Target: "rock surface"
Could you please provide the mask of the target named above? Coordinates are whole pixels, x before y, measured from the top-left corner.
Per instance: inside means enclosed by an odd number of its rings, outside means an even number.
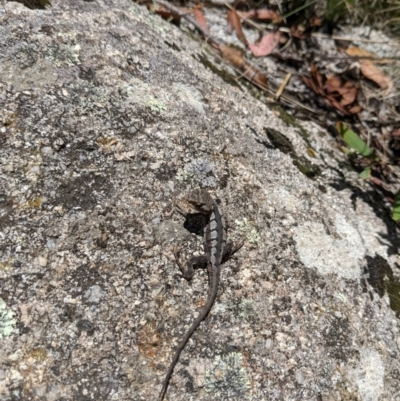
[[[196,186],[205,187],[222,199],[230,221],[230,238],[246,241],[237,258],[224,265],[219,295],[211,313],[186,347],[175,370],[167,395],[172,400],[400,400],[399,265],[399,232],[354,173],[346,172],[329,134],[313,124],[293,122],[279,110],[271,110],[239,88],[225,82],[202,65],[207,58],[219,62],[205,45],[189,39],[181,31],[128,0],[108,1],[52,0],[52,8],[32,11],[15,2],[0,3],[0,102],[1,106],[0,151],[0,385],[0,400],[155,400],[173,351],[206,298],[207,276],[201,271],[190,285],[180,277],[171,252],[175,244],[188,255],[201,249],[201,238],[185,230],[182,217],[171,213],[173,200]]]

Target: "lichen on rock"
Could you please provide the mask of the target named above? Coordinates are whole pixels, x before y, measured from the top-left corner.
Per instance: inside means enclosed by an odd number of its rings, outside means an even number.
[[[0,339],[4,337],[8,336],[14,331],[17,321],[15,318],[15,314],[12,310],[8,308],[6,304],[2,298],[0,298]]]
[[[214,361],[215,365],[214,369],[206,371],[205,380],[205,388],[208,393],[212,393],[213,397],[217,397],[222,400],[235,399],[248,400],[252,400],[250,379],[243,364],[243,355],[240,353],[230,353],[223,356],[217,356]]]

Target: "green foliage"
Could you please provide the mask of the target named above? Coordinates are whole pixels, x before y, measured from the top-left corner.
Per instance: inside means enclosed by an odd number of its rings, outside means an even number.
[[[386,27],[399,31],[400,29],[400,4],[399,0],[380,0],[376,1],[366,0],[327,0],[327,7],[325,15],[326,19],[333,22],[341,22],[353,24],[361,24],[382,29]]]
[[[333,21],[337,22],[338,20],[346,18],[347,15],[348,17],[348,9],[345,4],[349,4],[350,6],[354,6],[355,0],[350,0],[346,1],[340,0],[327,0],[327,4],[326,17],[329,21]]]
[[[374,155],[374,151],[354,132],[348,128],[345,124],[339,122],[335,124],[339,133],[343,140],[351,149],[342,146],[345,153],[350,154],[352,150],[359,154],[376,162],[380,162],[380,159]],[[400,191],[398,191],[395,196],[393,205],[392,216],[393,220],[398,221],[400,220]],[[371,166],[367,166],[360,174],[360,178],[367,180],[371,178]]]
[[[379,161],[379,158],[374,155],[374,151],[354,132],[348,128],[345,124],[339,122],[335,124],[340,135],[345,143],[352,149],[359,154],[363,156],[371,159],[375,161]]]
[[[284,17],[281,18],[287,18],[312,5],[318,1],[316,0],[312,0],[304,4],[303,4],[299,6],[298,7],[293,9],[289,12],[282,16]]]
[[[354,153],[352,150],[344,146],[341,146],[342,151],[347,154],[350,155]]]
[[[369,179],[371,176],[371,167],[368,167],[364,169],[360,174],[360,178],[365,179]]]
[[[400,191],[398,191],[395,196],[393,207],[392,216],[393,220],[398,221],[400,220]]]

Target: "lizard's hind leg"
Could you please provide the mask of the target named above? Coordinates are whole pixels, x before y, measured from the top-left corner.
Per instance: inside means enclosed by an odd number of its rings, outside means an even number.
[[[233,241],[228,241],[225,247],[222,257],[222,263],[224,263],[226,262],[233,257],[233,255],[241,249],[244,244],[244,241],[241,241],[241,242],[234,245],[232,242]]]
[[[206,255],[192,256],[186,263],[182,263],[180,256],[180,252],[175,246],[173,251],[176,262],[181,272],[183,277],[187,280],[191,280],[193,277],[195,268],[206,268],[207,264],[207,259]]]

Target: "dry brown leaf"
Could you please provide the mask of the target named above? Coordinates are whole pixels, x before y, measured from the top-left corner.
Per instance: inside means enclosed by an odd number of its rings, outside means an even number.
[[[355,105],[351,107],[349,108],[351,109],[348,109],[351,115],[352,114],[356,114],[360,112],[361,112],[362,109],[360,105]]]
[[[340,76],[334,75],[336,76],[329,76],[324,86],[324,90],[329,94],[333,94],[337,93],[341,98],[339,102],[342,106],[347,106],[351,104],[356,100],[357,92],[357,88],[349,82],[343,80]]]
[[[303,76],[302,79],[305,84],[316,93],[321,96],[324,101],[343,113],[347,115],[358,113],[361,109],[357,104],[354,104],[357,94],[357,88],[349,82],[338,76],[331,76],[327,78],[319,72],[315,64],[311,64],[311,71],[310,77]]]
[[[374,183],[374,184],[379,186],[383,186],[383,181],[377,177],[373,176],[370,177],[370,182]]]
[[[247,46],[248,42],[243,32],[241,22],[239,16],[236,11],[236,10],[233,9],[228,12],[227,17],[228,26],[229,26],[234,29],[239,40]]]
[[[310,22],[312,27],[317,27],[321,25],[324,20],[323,18],[313,17],[315,18],[311,18]]]
[[[343,86],[342,87],[338,89],[338,93],[342,96],[342,98],[340,102],[342,106],[348,106],[355,102],[357,95],[357,88],[349,82],[345,82]]]
[[[346,54],[353,57],[374,57],[376,56],[372,53],[366,51],[355,46],[350,46],[352,47],[348,47],[345,51]]]
[[[304,34],[305,31],[303,26],[302,25],[296,26],[292,25],[290,28],[290,33],[292,37],[303,40],[307,38],[307,35]]]
[[[256,11],[256,10],[252,9],[254,10],[245,11],[241,11],[239,12],[239,16],[244,19],[255,19]]]
[[[392,90],[393,86],[391,79],[384,74],[375,64],[372,60],[364,59],[360,59],[360,71],[364,77],[371,80],[388,93]],[[376,57],[373,53],[368,52],[355,46],[349,48],[345,51],[349,56],[358,57]],[[380,60],[380,62],[384,62],[388,60]]]
[[[257,84],[264,88],[268,86],[266,85],[268,84],[266,75],[261,71],[247,63],[244,59],[242,54],[239,50],[229,47],[225,45],[220,45],[219,49],[223,58],[242,71],[243,76],[245,76],[248,80]]]
[[[219,49],[223,58],[233,64],[235,67],[242,68],[244,64],[244,61],[242,53],[238,50],[227,46],[225,45],[221,45],[220,44]]]
[[[247,45],[255,57],[260,57],[268,55],[276,48],[279,43],[280,37],[280,30],[275,32],[271,32],[264,34],[260,41],[253,44]]]
[[[377,58],[375,54],[364,50],[359,48],[355,46],[351,47],[350,47],[343,51],[347,54],[352,57],[365,57],[371,58],[375,59],[370,61],[372,61],[376,64],[389,64],[394,62],[394,59]]]
[[[192,11],[195,19],[198,24],[208,33],[209,33],[209,31],[206,20],[205,16],[200,6],[196,6]]]
[[[326,102],[327,99],[329,103],[329,104],[346,115],[350,115],[350,112],[340,104],[340,102],[333,96],[327,95],[324,100]]]
[[[240,16],[243,18],[257,20],[271,20],[274,24],[278,24],[282,22],[282,17],[274,11],[273,10],[263,9],[254,9],[246,12],[240,12]]]
[[[249,81],[256,83],[261,86],[261,87],[266,88],[268,84],[268,81],[266,76],[263,72],[247,63],[245,63],[242,68],[243,74]]]
[[[314,84],[313,80],[309,77],[305,76],[301,76],[302,80],[305,84],[307,86],[312,90],[315,92],[317,92],[317,90],[318,89],[314,88]]]
[[[325,93],[323,89],[324,81],[322,76],[319,72],[315,64],[311,64],[311,73],[310,88],[314,90],[315,92],[320,94],[320,95],[324,96]]]
[[[162,18],[167,20],[179,26],[181,17],[180,15],[170,11],[161,6],[160,6],[153,10],[156,14],[157,14],[161,16]]]
[[[360,60],[360,70],[364,77],[376,83],[380,87],[385,90],[385,93],[388,94],[392,90],[393,86],[391,79],[384,74],[372,61],[368,60]]]
[[[343,84],[342,80],[339,76],[336,75],[328,77],[324,85],[324,89],[329,93],[331,93],[338,90]]]

